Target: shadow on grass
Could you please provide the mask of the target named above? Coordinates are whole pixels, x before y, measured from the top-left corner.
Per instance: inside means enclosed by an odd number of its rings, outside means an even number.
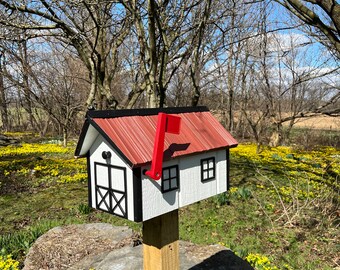
[[[188,269],[191,270],[205,270],[209,269],[224,270],[254,270],[254,269],[250,264],[239,257],[229,250],[224,250],[217,253],[206,259],[200,263]]]

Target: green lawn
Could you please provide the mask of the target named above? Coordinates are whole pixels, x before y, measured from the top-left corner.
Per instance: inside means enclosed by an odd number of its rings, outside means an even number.
[[[332,269],[340,262],[335,261],[339,253],[338,228],[340,151],[329,147],[307,152],[284,147],[264,149],[258,156],[255,152],[257,146],[250,144],[243,144],[231,151],[231,188],[229,192],[180,209],[180,239],[200,244],[221,244],[231,249],[239,256],[247,260],[258,269]],[[86,165],[84,160],[73,160],[74,145],[66,149],[54,144],[24,144],[20,147],[6,147],[0,149],[0,264],[6,255],[11,255],[22,264],[26,252],[35,239],[52,227],[64,224],[94,222],[107,222],[117,225],[127,225],[140,233],[141,225],[103,213],[89,209],[87,203]]]

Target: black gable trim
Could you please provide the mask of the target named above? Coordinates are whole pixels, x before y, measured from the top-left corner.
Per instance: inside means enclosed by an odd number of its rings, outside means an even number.
[[[76,156],[74,157],[80,157],[80,155],[79,155],[83,144],[86,136],[87,131],[89,127],[89,122],[86,118],[85,121],[81,131],[74,155]],[[81,157],[85,157],[87,155],[84,155]]]
[[[228,147],[226,150],[226,154],[227,170],[227,190],[231,189],[230,188],[230,151]]]
[[[90,157],[90,153],[88,152],[86,156],[87,158],[87,165],[88,181],[88,203],[89,207],[93,208],[92,207],[92,195],[91,178],[91,174]]]
[[[128,116],[139,116],[156,115],[161,112],[171,114],[187,113],[194,112],[202,112],[209,111],[208,107],[203,106],[199,106],[197,107],[178,107],[160,108],[156,108],[136,109],[114,110],[101,110],[95,111],[97,110],[89,111],[87,113],[87,117],[90,118],[112,118]]]
[[[123,160],[132,168],[133,166],[133,164],[123,153],[110,138],[93,120],[89,119],[91,125],[98,131],[101,136],[103,136],[114,149]]]

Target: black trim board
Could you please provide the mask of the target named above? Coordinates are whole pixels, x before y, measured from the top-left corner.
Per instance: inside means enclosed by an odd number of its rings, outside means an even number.
[[[90,124],[88,119],[85,119],[85,121],[80,134],[79,138],[74,155],[76,156],[74,157],[84,157],[86,156],[81,156],[79,155],[83,144]]]
[[[159,108],[155,108],[135,109],[113,110],[96,110],[88,111],[86,115],[87,118],[112,118],[130,116],[141,116],[156,115],[161,112],[171,114],[187,113],[196,112],[202,112],[209,111],[208,107],[203,106],[200,106],[196,107],[179,107]]]
[[[90,152],[88,152],[86,157],[87,159],[87,165],[88,181],[88,203],[89,207],[92,207],[92,195],[91,178],[91,171],[90,156]]]
[[[227,190],[231,189],[230,188],[230,151],[228,147],[226,150],[226,154],[227,170]]]
[[[134,168],[133,171],[133,188],[134,214],[134,220],[135,222],[139,222],[143,221],[142,200],[142,181],[141,177],[142,173],[141,174],[141,169],[140,167],[138,168]]]

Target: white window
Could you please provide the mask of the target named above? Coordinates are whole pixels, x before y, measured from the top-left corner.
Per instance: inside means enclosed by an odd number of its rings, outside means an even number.
[[[215,162],[215,158],[213,157],[205,159],[203,159],[201,161],[201,180],[202,182],[210,180],[215,179],[215,169],[216,171]]]
[[[179,174],[178,165],[174,165],[169,167],[163,168],[162,175],[162,183],[161,188],[163,193],[178,189],[179,187]]]

